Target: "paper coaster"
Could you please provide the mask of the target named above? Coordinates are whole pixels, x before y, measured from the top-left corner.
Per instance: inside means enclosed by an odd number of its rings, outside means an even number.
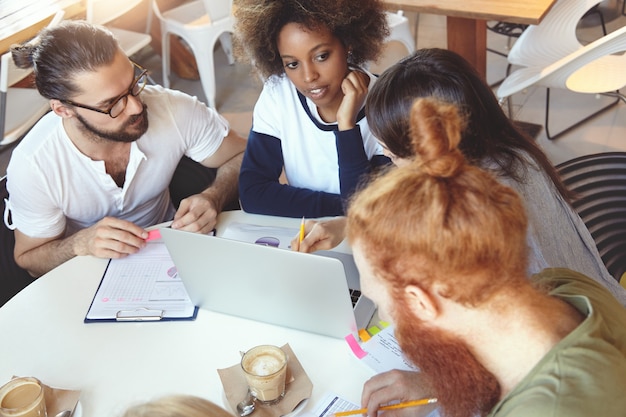
[[[313,385],[288,343],[280,348],[288,355],[288,368],[287,383],[284,397],[278,404],[272,405],[265,405],[257,402],[255,406],[254,417],[277,417],[286,415],[292,412],[302,401],[307,400],[310,396],[312,391]],[[246,397],[248,387],[239,362],[231,367],[217,370],[223,385],[227,400],[233,413],[237,416],[236,405]]]

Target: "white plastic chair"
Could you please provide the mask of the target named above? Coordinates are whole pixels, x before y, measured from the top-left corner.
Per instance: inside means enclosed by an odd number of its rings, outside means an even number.
[[[545,66],[576,51],[583,46],[576,35],[576,27],[585,14],[595,6],[602,2],[602,0],[558,0],[538,25],[531,25],[526,28],[513,45],[507,56],[509,64],[528,67],[535,66]]]
[[[504,99],[531,86],[535,85],[547,87],[545,128],[548,139],[555,139],[575,127],[587,121],[615,105],[621,100],[626,101],[626,97],[618,91],[626,85],[626,54],[622,53],[626,51],[626,26],[613,32],[546,66],[536,66],[518,69],[508,76],[498,89],[496,94],[500,100]],[[601,94],[617,97],[615,101],[555,135],[551,135],[549,131],[549,88],[566,89],[576,93]]]
[[[390,34],[386,41],[388,42],[397,41],[403,44],[407,51],[407,55],[413,53],[415,50],[415,38],[411,30],[408,18],[404,16],[404,12],[401,10],[395,13],[390,12],[386,12],[387,23],[389,28]]]
[[[579,22],[587,16],[597,15],[601,22],[601,30],[600,37],[607,34],[602,11],[595,7],[603,0],[558,0],[538,25],[517,25],[501,22],[487,27],[492,31],[508,36],[507,53],[488,48],[487,50],[507,58],[508,64],[506,70],[507,77],[513,65],[522,66],[529,66],[546,65],[573,52],[583,46],[579,41],[576,35],[576,29]],[[499,29],[499,25],[506,29],[514,28],[510,34],[504,33]],[[501,83],[503,79],[491,84],[495,87]],[[511,39],[516,40],[511,47]]]
[[[215,44],[219,40],[230,64],[234,63],[231,36],[233,32],[234,19],[232,15],[232,0],[196,0],[163,12],[159,10],[157,0],[152,0],[154,14],[160,20],[162,44],[163,85],[169,88],[170,62],[170,34],[176,35],[183,39],[191,49],[196,60],[201,83],[209,106],[215,108],[216,85],[213,53]]]
[[[530,25],[526,28],[513,45],[507,57],[508,63],[506,74],[508,78],[512,66],[518,66],[529,67],[546,66],[574,52],[583,47],[578,38],[576,31],[578,24],[588,12],[598,5],[603,0],[557,0],[541,22],[537,25]],[[512,117],[512,102],[509,96],[507,103],[509,117]],[[549,99],[546,106],[546,120],[549,112]],[[603,23],[601,36],[606,34],[606,29]],[[601,17],[601,12],[597,12]]]
[[[411,29],[409,21],[402,10],[395,12],[385,12],[387,22],[390,34],[386,39],[384,49],[380,59],[376,62],[371,64],[369,69],[374,73],[379,74],[399,60],[415,51],[415,37]]]
[[[36,88],[20,88],[11,86],[26,78],[33,72],[33,68],[22,69],[15,66],[10,51],[1,56],[0,73],[0,130],[3,134],[0,145],[7,145],[17,140],[27,132],[49,109],[49,101],[40,95]],[[64,11],[58,11],[47,26],[50,27],[55,26],[63,19]]]
[[[137,32],[106,25],[125,14],[140,4],[143,0],[86,0],[86,20],[91,23],[106,26],[112,32],[119,42],[120,46],[127,56],[132,56],[151,43],[151,36],[147,33]],[[148,13],[148,21],[152,13]]]

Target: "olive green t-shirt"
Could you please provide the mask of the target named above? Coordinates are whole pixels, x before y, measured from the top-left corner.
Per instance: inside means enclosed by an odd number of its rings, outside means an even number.
[[[626,309],[602,286],[588,277],[567,269],[545,269],[531,278],[537,284],[551,288],[548,293],[566,301],[586,317],[577,328],[557,344],[509,394],[492,409],[488,417],[545,417],[549,416],[570,417],[626,417]]]

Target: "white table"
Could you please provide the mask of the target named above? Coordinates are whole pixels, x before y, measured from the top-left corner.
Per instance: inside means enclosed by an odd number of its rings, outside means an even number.
[[[85,417],[116,417],[131,404],[171,393],[193,394],[206,398],[228,409],[217,369],[229,367],[239,361],[239,352],[259,344],[290,345],[313,383],[313,394],[306,408],[311,408],[329,390],[358,404],[363,384],[374,373],[352,355],[346,341],[202,310],[195,321],[180,322],[128,323],[82,323],[108,261],[91,257],[76,257],[40,278],[17,295],[0,309],[0,384],[8,381],[13,375],[38,377],[45,383],[54,387],[81,390],[81,406]],[[237,220],[257,224],[261,221],[271,222],[276,226],[298,226],[300,219],[281,219],[277,222],[267,216],[250,216],[240,213],[226,213],[221,216],[218,231],[228,221]]]

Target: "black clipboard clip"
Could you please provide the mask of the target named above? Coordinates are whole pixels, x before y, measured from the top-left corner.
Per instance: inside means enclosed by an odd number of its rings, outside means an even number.
[[[121,310],[116,313],[116,321],[160,321],[163,317],[163,310],[152,310],[144,307],[133,310]]]

